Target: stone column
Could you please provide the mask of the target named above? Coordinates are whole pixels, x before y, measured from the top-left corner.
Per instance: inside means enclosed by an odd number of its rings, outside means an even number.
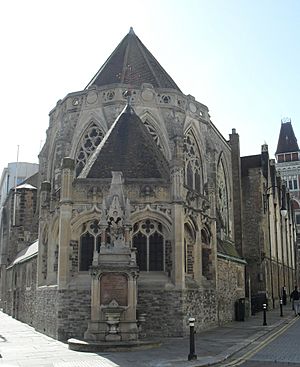
[[[173,204],[172,212],[173,230],[172,243],[173,241],[172,252],[172,279],[174,283],[177,288],[182,289],[185,287],[185,265],[184,242],[184,223],[183,210],[182,205],[178,204]]]
[[[43,256],[45,249],[46,245],[49,249],[48,237],[47,240],[47,244],[43,243],[45,226],[45,224],[49,222],[49,218],[50,196],[51,186],[50,182],[45,181],[41,183],[40,198],[40,207],[39,230],[39,241],[38,264],[38,286],[48,283],[43,274]]]
[[[171,165],[171,195],[173,204],[172,205],[172,224],[173,222],[172,231],[172,280],[178,289],[183,289],[185,286],[185,264],[184,241],[184,219],[183,196],[183,171],[184,167],[183,152],[183,138],[178,136],[173,138],[174,144],[174,153]]]
[[[70,226],[70,222],[72,214],[72,184],[74,177],[74,160],[70,158],[64,158],[62,165],[62,181],[61,192],[60,207],[59,230],[59,247],[58,270],[58,283],[59,289],[63,289],[67,287],[69,276],[69,254],[71,233]]]

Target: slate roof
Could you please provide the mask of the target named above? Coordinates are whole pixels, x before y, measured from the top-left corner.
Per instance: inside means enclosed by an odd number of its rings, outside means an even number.
[[[38,240],[19,252],[9,267],[11,267],[19,263],[26,261],[35,256],[38,254]]]
[[[139,87],[144,83],[149,83],[156,87],[161,88],[174,89],[181,92],[177,85],[154,57],[135,34],[132,27],[128,33],[123,39],[104,64],[96,74],[87,86],[86,90],[92,86],[97,86],[99,87],[112,84],[125,84],[131,87]]]
[[[169,180],[169,168],[166,160],[143,123],[133,110],[131,106],[127,105],[113,124],[89,160],[79,176],[79,178],[112,178],[111,171],[122,171],[124,178],[143,179],[147,179],[151,178],[158,179]]]
[[[224,241],[218,240],[217,243],[218,256],[222,256],[223,255],[228,256],[235,259],[240,262],[244,262],[245,264],[245,261],[239,254],[233,243],[231,241],[223,240]]]
[[[285,153],[294,152],[298,152],[299,150],[298,144],[293,129],[291,122],[292,121],[287,121],[289,122],[282,123],[281,126],[278,142],[277,149],[275,154]]]

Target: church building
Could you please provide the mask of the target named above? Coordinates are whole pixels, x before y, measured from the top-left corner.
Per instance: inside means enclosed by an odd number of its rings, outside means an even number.
[[[40,331],[60,340],[71,338],[102,338],[102,323],[110,318],[112,308],[118,313],[119,320],[128,322],[123,334],[132,339],[137,332],[134,323],[143,322],[143,332],[148,336],[181,336],[189,332],[188,319],[194,316],[196,330],[204,330],[234,319],[234,306],[237,300],[245,296],[244,261],[242,257],[241,224],[238,207],[241,195],[241,180],[239,172],[233,169],[239,162],[239,136],[234,129],[228,142],[210,120],[208,108],[190,95],[186,96],[131,29],[92,79],[82,91],[69,93],[51,111],[46,141],[40,153],[38,201],[39,222],[38,241],[16,255],[7,266],[2,295],[4,311],[31,325]],[[112,325],[108,333],[113,337]]]

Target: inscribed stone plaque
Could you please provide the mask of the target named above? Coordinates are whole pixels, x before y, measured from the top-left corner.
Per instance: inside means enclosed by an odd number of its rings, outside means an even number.
[[[122,274],[116,273],[108,273],[101,276],[100,289],[101,305],[108,305],[114,298],[120,306],[128,306],[128,281],[126,276]]]

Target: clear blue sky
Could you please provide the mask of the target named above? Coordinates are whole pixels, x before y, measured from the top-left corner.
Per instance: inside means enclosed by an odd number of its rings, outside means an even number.
[[[37,155],[44,140],[48,122],[48,113],[67,93],[82,90],[132,26],[139,37],[175,81],[184,93],[193,95],[198,101],[207,105],[213,122],[226,139],[234,127],[240,135],[242,155],[258,154],[264,141],[268,143],[270,154],[274,155],[282,117],[291,117],[296,137],[300,140],[300,110],[299,106],[300,88],[300,1],[256,0],[194,0],[109,1],[77,0],[16,0],[2,2],[0,8],[0,28],[1,48],[0,69],[1,93],[0,175],[7,163],[16,160],[17,145],[21,145],[19,160],[37,162]]]

